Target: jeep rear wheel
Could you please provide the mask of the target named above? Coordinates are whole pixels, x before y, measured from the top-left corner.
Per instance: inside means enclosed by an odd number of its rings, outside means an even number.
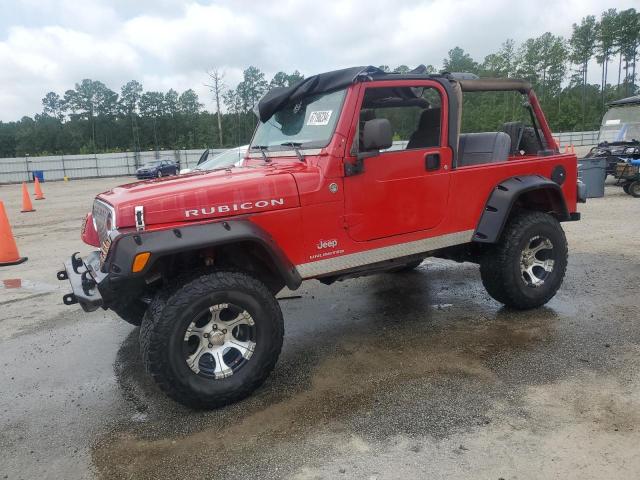
[[[216,408],[239,400],[247,396],[262,384],[274,367],[281,349],[284,331],[282,313],[276,300],[264,284],[250,276],[239,272],[220,271],[203,275],[179,287],[167,299],[156,302],[159,311],[145,317],[141,331],[141,352],[145,366],[163,391],[182,404],[196,408]]]
[[[500,242],[489,249],[484,255],[480,265],[480,270],[482,281],[488,293],[496,300],[512,308],[523,309],[535,308],[545,304],[555,295],[563,280],[567,264],[568,252],[565,234],[557,220],[551,215],[540,212],[528,212],[517,215],[510,220],[502,234]]]

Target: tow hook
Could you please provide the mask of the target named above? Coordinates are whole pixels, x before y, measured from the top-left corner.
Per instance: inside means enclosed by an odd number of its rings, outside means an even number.
[[[84,271],[81,275],[81,281],[83,290],[85,294],[90,295],[90,290],[94,289],[96,285],[96,284],[95,280],[90,276],[88,271]]]
[[[78,303],[77,297],[72,293],[71,293],[63,296],[63,303],[66,305],[72,305]]]
[[[82,267],[83,265],[83,259],[76,256],[80,253],[79,252],[75,252],[72,256],[71,258],[72,262],[72,267],[75,273],[79,274],[78,268]]]

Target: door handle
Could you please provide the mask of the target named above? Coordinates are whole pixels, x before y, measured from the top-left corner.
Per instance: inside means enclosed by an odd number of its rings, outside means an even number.
[[[440,153],[429,153],[425,155],[425,167],[427,171],[434,171],[439,170],[441,165],[440,158]]]

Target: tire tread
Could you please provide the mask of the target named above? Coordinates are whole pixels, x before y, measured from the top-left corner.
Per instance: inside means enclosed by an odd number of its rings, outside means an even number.
[[[507,224],[498,243],[489,247],[485,253],[480,263],[480,270],[482,282],[489,295],[499,302],[516,309],[529,309],[538,307],[547,303],[556,293],[566,273],[567,261],[567,244],[565,234],[556,218],[548,214],[537,211],[526,211],[514,215]],[[519,254],[518,247],[523,232],[538,224],[546,224],[559,231],[563,244],[553,246],[562,250],[565,256],[565,261],[557,263],[561,271],[557,271],[556,287],[548,289],[547,293],[540,298],[534,299],[524,296],[518,286],[513,280],[510,272],[514,259],[514,254]]]
[[[140,332],[140,345],[143,364],[163,392],[173,399],[189,407],[201,409],[217,408],[237,401],[248,396],[263,383],[275,366],[281,350],[284,331],[284,326],[281,311],[276,299],[262,282],[247,274],[236,271],[220,271],[208,272],[188,281],[178,280],[159,292],[149,308]],[[164,344],[162,340],[169,337],[173,319],[178,317],[179,313],[188,307],[190,301],[193,297],[205,296],[213,290],[241,290],[257,296],[268,317],[273,320],[271,336],[267,341],[268,349],[265,355],[266,362],[255,364],[248,379],[237,388],[215,397],[205,396],[188,388],[174,377],[169,364],[168,355],[163,354]]]

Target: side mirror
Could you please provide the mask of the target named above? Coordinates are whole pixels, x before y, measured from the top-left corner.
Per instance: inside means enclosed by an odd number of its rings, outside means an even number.
[[[388,148],[392,146],[393,137],[391,125],[388,119],[381,118],[367,121],[364,123],[362,139],[362,145],[365,152],[377,151]]]
[[[380,154],[380,150],[390,148],[393,142],[393,136],[391,124],[386,118],[368,120],[364,124],[361,134],[361,151],[357,154],[355,163],[345,163],[345,176],[351,176],[359,174],[364,171],[364,159],[376,156]]]

